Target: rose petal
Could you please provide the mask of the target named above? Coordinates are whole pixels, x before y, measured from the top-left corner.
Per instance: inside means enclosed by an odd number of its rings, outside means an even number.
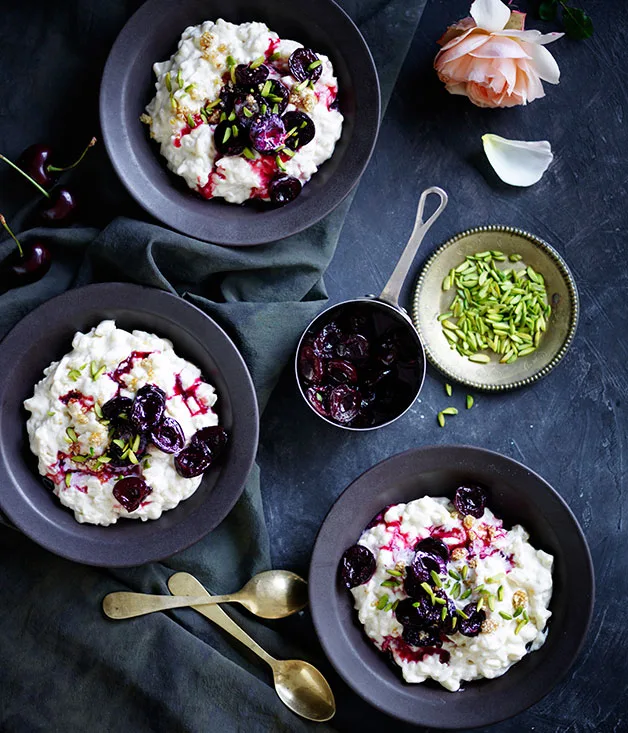
[[[511,185],[524,187],[530,186],[539,181],[553,159],[550,143],[546,141],[525,141],[511,140],[492,134],[484,134],[482,138],[485,153],[491,165],[501,180]]]
[[[491,31],[501,31],[509,21],[511,13],[510,9],[500,0],[475,0],[472,4],[470,10],[470,14],[475,21],[478,27]]]
[[[489,36],[483,44],[469,52],[471,56],[478,58],[493,58],[497,59],[502,58],[508,59],[521,58],[530,58],[522,44],[515,40],[504,37]],[[529,46],[533,44],[525,44]]]
[[[437,56],[438,63],[444,64],[466,55],[486,42],[491,37],[483,32],[464,36],[455,39],[440,50]]]
[[[564,33],[552,32],[553,33],[543,34],[537,30],[514,30],[508,29],[494,32],[494,36],[507,36],[520,39],[520,40],[538,44],[541,45],[546,45],[555,41],[565,35]]]
[[[560,71],[557,63],[552,55],[544,46],[533,43],[524,42],[522,45],[531,60],[537,75],[543,80],[553,84],[558,84],[560,79]]]

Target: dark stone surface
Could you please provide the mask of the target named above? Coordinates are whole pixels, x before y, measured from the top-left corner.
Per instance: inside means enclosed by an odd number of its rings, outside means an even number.
[[[625,294],[628,287],[625,254],[628,214],[625,206],[628,133],[623,122],[627,109],[624,50],[627,30],[613,14],[613,4],[590,0],[585,5],[595,22],[595,36],[585,43],[562,39],[549,47],[561,67],[562,79],[558,86],[545,85],[547,96],[524,108],[484,111],[444,91],[430,66],[437,49],[435,42],[448,23],[468,12],[465,0],[429,0],[386,115],[375,154],[346,221],[339,247],[325,278],[332,300],[381,291],[410,232],[419,192],[429,185],[441,185],[450,195],[449,205],[429,234],[416,263],[415,273],[436,245],[469,226],[503,224],[521,227],[546,239],[566,258],[578,283],[582,310],[576,341],[563,362],[548,377],[530,388],[502,395],[475,394],[475,407],[448,421],[444,431],[436,424],[436,412],[450,403],[462,408],[467,390],[455,387],[452,400],[445,395],[442,377],[431,368],[419,401],[399,422],[374,433],[353,435],[323,423],[301,402],[291,369],[287,369],[264,416],[261,455],[262,481],[275,565],[306,569],[315,533],[333,501],[350,481],[374,463],[397,452],[418,445],[453,443],[480,445],[520,460],[547,479],[565,498],[581,524],[593,553],[598,589],[595,614],[585,649],[567,677],[538,705],[514,719],[489,728],[497,733],[555,733],[616,732],[628,730],[626,635],[623,618],[628,588],[628,557],[625,520],[628,504],[625,487],[627,441],[625,395],[628,386]],[[485,131],[525,140],[548,139],[556,156],[553,165],[538,184],[525,190],[502,185],[484,162],[480,137]],[[393,722],[350,694],[338,679],[331,677],[340,708],[334,725],[341,731],[409,731],[413,729]],[[530,14],[529,27],[544,26]]]

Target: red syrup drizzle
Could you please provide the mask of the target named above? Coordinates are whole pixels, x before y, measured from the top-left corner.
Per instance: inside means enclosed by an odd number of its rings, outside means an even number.
[[[254,161],[247,161],[252,168],[256,171],[260,179],[261,185],[252,189],[251,198],[269,198],[269,186],[271,181],[277,172],[278,168],[275,156],[262,156]],[[289,157],[282,153],[280,156],[283,162],[289,161]]]
[[[273,55],[281,42],[281,38],[274,38],[270,40],[269,45],[265,53],[266,59]]]
[[[429,536],[443,540],[451,552],[454,549],[466,547],[469,542],[468,534],[464,527],[454,528],[450,530],[432,527],[428,529]],[[454,540],[454,542],[449,542],[446,540]]]
[[[450,659],[450,653],[445,649],[430,646],[418,647],[414,647],[405,642],[402,638],[386,636],[381,648],[384,652],[388,651],[393,652],[402,660],[408,662],[422,662],[426,657],[437,655],[441,664],[447,664]]]
[[[172,396],[180,396],[185,404],[192,417],[206,414],[210,408],[200,399],[196,395],[198,387],[204,382],[199,376],[190,387],[184,388],[182,383],[180,373],[175,376],[175,386]],[[189,403],[192,401],[196,409]]]
[[[391,535],[387,544],[381,547],[381,550],[386,550],[390,551],[399,550],[404,550],[414,546],[416,543],[416,538],[408,533],[401,531],[401,520],[394,520],[390,522],[386,522],[386,531]]]
[[[324,88],[316,91],[316,96],[318,100],[324,102],[329,110],[336,100],[338,91],[337,87],[326,85]]]
[[[197,113],[192,116],[193,126],[187,125],[181,129],[177,137],[174,139],[173,144],[175,147],[180,148],[181,146],[181,138],[190,133],[194,129],[204,123],[203,122],[201,115]]]
[[[78,402],[83,409],[86,411],[94,407],[94,398],[90,396],[87,396],[76,390],[73,390],[58,398],[62,404],[67,405],[71,402]]]
[[[127,388],[127,386],[123,380],[123,376],[131,371],[134,365],[134,361],[146,358],[153,352],[147,352],[133,351],[127,358],[120,362],[117,368],[112,372],[108,373],[108,376],[121,387]]]

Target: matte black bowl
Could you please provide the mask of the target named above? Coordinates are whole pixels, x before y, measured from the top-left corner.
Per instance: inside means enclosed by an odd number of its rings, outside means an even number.
[[[167,557],[193,544],[217,526],[229,512],[241,494],[256,453],[258,438],[258,408],[249,372],[234,344],[222,329],[199,309],[180,298],[159,290],[121,283],[89,285],[70,291],[43,304],[20,321],[0,344],[0,405],[0,507],[17,527],[38,544],[64,557],[86,564],[114,567],[137,565]],[[34,386],[42,377],[43,369],[69,351],[75,331],[87,331],[104,319],[114,319],[120,328],[145,330],[171,340],[177,353],[199,367],[207,380],[215,386],[218,396],[217,409],[220,420],[230,434],[230,445],[222,462],[206,473],[199,488],[191,497],[153,521],[121,520],[107,527],[78,523],[73,516],[43,484],[28,444],[26,424],[29,415],[23,407],[23,401],[32,395]]]
[[[185,234],[207,241],[230,245],[252,245],[277,240],[304,230],[322,218],[339,204],[357,183],[370,158],[378,132],[380,112],[380,95],[377,75],[371,55],[359,31],[343,10],[331,0],[232,0],[227,3],[214,0],[148,0],[126,24],[112,48],[103,76],[100,94],[100,115],[104,141],[111,160],[121,180],[140,205],[165,224]],[[206,201],[190,190],[182,179],[169,173],[156,145],[150,142],[147,127],[138,120],[146,105],[154,95],[153,63],[168,59],[175,50],[181,33],[188,26],[220,18],[233,22],[261,21],[283,38],[293,39],[330,57],[338,79],[340,110],[345,118],[342,134],[331,159],[324,164],[296,200],[282,208],[261,210],[251,205],[240,206],[216,200]]]
[[[340,675],[363,698],[386,714],[417,725],[453,729],[488,725],[517,714],[546,695],[571,666],[583,644],[591,618],[594,595],[594,578],[590,555],[583,533],[565,502],[542,478],[516,461],[485,449],[463,446],[440,446],[415,449],[392,457],[374,466],[350,485],[333,506],[320,529],[313,552],[309,582],[310,604],[315,628],[325,652]],[[539,650],[526,656],[501,677],[466,683],[460,691],[452,693],[436,683],[405,684],[399,670],[390,666],[363,633],[353,606],[353,597],[340,581],[338,570],[343,551],[356,542],[372,517],[389,504],[409,501],[426,495],[451,497],[462,481],[480,482],[493,489],[489,508],[509,526],[520,523],[529,532],[533,546],[554,555],[552,610],[547,640]]]

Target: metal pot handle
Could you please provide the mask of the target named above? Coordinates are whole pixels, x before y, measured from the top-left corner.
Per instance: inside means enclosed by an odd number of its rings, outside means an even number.
[[[399,298],[402,287],[410,269],[413,261],[426,233],[447,205],[448,197],[445,191],[438,187],[430,187],[422,192],[419,201],[414,228],[406,246],[391,276],[378,298],[399,309]],[[426,199],[430,193],[436,194],[440,199],[440,204],[427,221],[423,222],[423,216]]]

